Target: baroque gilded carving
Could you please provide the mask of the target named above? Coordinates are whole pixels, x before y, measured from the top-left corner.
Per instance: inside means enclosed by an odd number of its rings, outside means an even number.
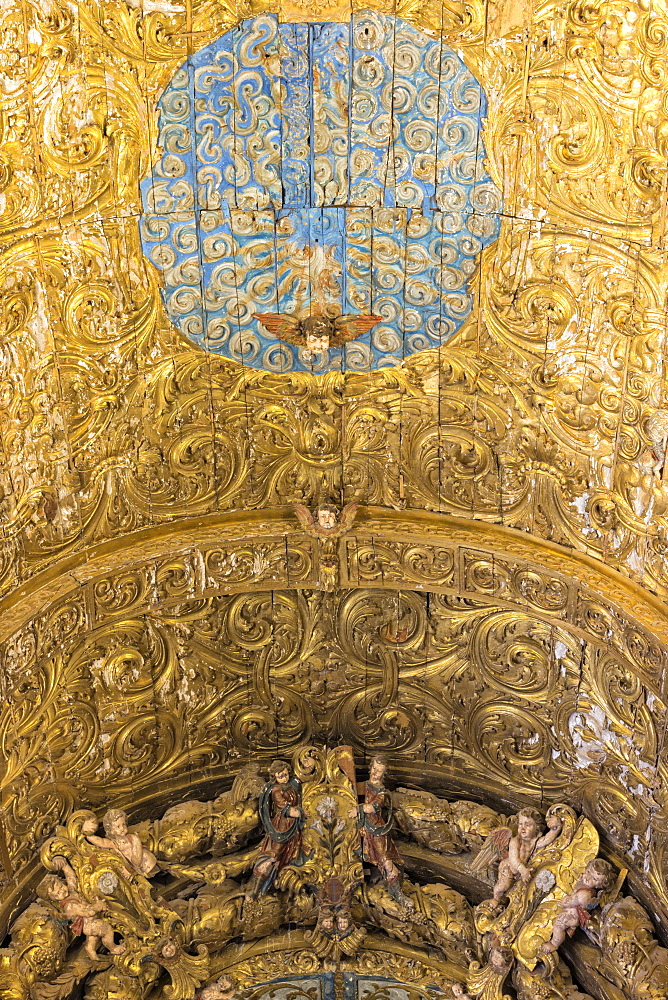
[[[255,374],[198,351],[170,326],[160,302],[157,274],[142,256],[137,225],[139,182],[157,158],[156,108],[159,94],[196,39],[198,48],[244,17],[275,9],[268,4],[111,4],[96,0],[72,8],[55,0],[3,7],[3,258],[3,496],[5,593],[62,555],[148,525],[229,508],[338,499],[445,511],[508,523],[585,550],[661,592],[665,591],[664,483],[651,460],[653,419],[664,405],[660,368],[666,277],[660,249],[666,130],[661,46],[667,24],[664,10],[609,3],[487,13],[483,4],[401,4],[392,8],[401,18],[459,48],[491,96],[485,138],[490,170],[507,206],[499,240],[485,251],[477,282],[479,309],[446,352],[416,355],[400,369],[346,377]],[[384,12],[381,0],[363,7]]]
[[[349,587],[333,594],[319,588],[308,536],[286,542],[278,527],[295,530],[291,519],[252,542],[228,540],[164,557],[147,567],[94,578],[13,635],[4,645],[4,805],[7,842],[16,868],[73,806],[96,804],[101,793],[127,808],[132,795],[150,796],[152,787],[241,766],[250,754],[288,751],[310,734],[339,733],[360,748],[372,742],[402,759],[409,775],[411,755],[418,751],[428,764],[455,768],[462,783],[512,790],[518,802],[531,790],[584,805],[633,868],[650,852],[652,867],[641,876],[663,900],[665,856],[660,835],[646,839],[650,816],[657,832],[662,822],[663,647],[655,637],[661,626],[651,606],[644,609],[650,632],[620,608],[553,570],[527,560],[528,550],[502,558],[493,551],[446,534],[407,542],[398,523],[374,522],[338,539],[339,570]],[[192,835],[213,846],[255,819],[247,803],[255,780],[251,774],[220,798],[212,812],[196,816]],[[397,823],[419,841],[451,842],[453,852],[471,844],[465,816],[435,812],[425,826],[417,793],[408,792],[397,808]],[[171,819],[155,830],[145,828],[148,847],[169,841]],[[630,590],[623,603],[644,610]],[[186,848],[175,838],[173,860]],[[452,714],[463,720],[453,731]]]
[[[301,19],[343,15],[336,5],[217,2],[10,0],[0,10],[0,586],[2,610],[0,854],[7,876],[21,874],[3,913],[36,887],[36,853],[82,807],[127,809],[145,849],[182,874],[207,852],[206,887],[179,908],[184,930],[171,941],[168,915],[145,878],[77,829],[68,833],[68,863],[78,882],[58,924],[53,918],[70,871],[57,862],[48,887],[13,924],[10,995],[25,1000],[28,982],[53,999],[96,972],[89,996],[133,1000],[160,975],[184,993],[213,973],[196,948],[240,931],[243,893],[237,880],[257,831],[258,768],[314,739],[346,739],[358,753],[371,745],[388,753],[404,790],[393,795],[395,831],[460,862],[498,825],[491,806],[435,799],[423,786],[446,771],[457,790],[468,789],[504,813],[535,803],[583,812],[629,869],[629,884],[667,915],[665,661],[668,637],[663,606],[646,592],[666,595],[665,342],[666,36],[666,6],[616,2],[525,5],[370,0],[353,8],[390,13],[458,50],[490,97],[484,132],[486,167],[505,200],[499,239],[485,249],[471,281],[476,306],[455,340],[393,368],[357,375],[255,372],[198,350],[167,321],[157,271],[142,257],[139,185],[159,160],[157,100],[185,57],[245,18],[268,12]],[[476,937],[457,923],[455,889],[402,888],[426,922],[405,922],[401,904],[382,886],[367,886],[356,905],[368,923],[364,967],[382,974],[376,938],[391,940],[403,981],[434,983],[428,964],[414,971],[400,947],[430,949],[457,940],[462,961]],[[665,956],[638,901],[599,904],[586,929],[608,983],[634,997],[663,996]],[[345,954],[352,938],[305,920],[298,892],[288,913],[271,894],[257,904],[268,939],[278,942],[286,920],[302,927],[294,969]],[[515,936],[507,979],[520,996],[568,996],[572,983],[560,959],[551,960],[549,985]],[[130,895],[103,911],[86,867],[93,845]],[[552,944],[558,919],[588,868],[569,865],[540,945]],[[141,896],[154,921],[142,937],[122,923],[121,907]],[[337,530],[295,520],[294,507],[348,511]],[[155,821],[162,794],[192,786],[198,792]],[[121,952],[94,960],[111,925]],[[527,910],[526,884],[518,879],[509,906]],[[141,976],[127,974],[131,955],[140,955]],[[334,911],[332,884],[319,902]]]
[[[413,809],[427,822],[446,813],[466,819],[471,837],[459,862],[462,872],[497,867],[486,879],[494,895],[473,909],[466,897],[442,882],[429,881],[429,863],[418,882],[406,878],[394,807],[406,801],[407,789],[387,790],[385,760],[371,759],[366,781],[358,782],[354,757],[348,745],[329,750],[307,745],[268,766],[269,781],[258,790],[257,769],[241,771],[227,805],[245,796],[254,804],[255,830],[239,815],[239,832],[214,845],[191,830],[206,815],[221,814],[221,801],[185,801],[151,823],[129,828],[122,810],[108,809],[103,818],[104,837],[97,835],[98,819],[88,810],[75,811],[43,846],[37,898],[14,919],[0,969],[3,995],[21,999],[60,1000],[78,986],[88,1000],[101,997],[207,999],[260,984],[267,959],[274,979],[329,970],[400,976],[405,983],[438,985],[447,995],[502,1000],[505,980],[511,981],[520,999],[582,996],[558,953],[569,934],[594,957],[599,982],[624,986],[624,996],[666,998],[665,962],[648,915],[634,898],[620,893],[626,874],[599,857],[599,837],[591,822],[563,803],[550,807],[545,821],[535,808],[523,808],[502,827],[503,818],[472,802],[413,794]],[[155,854],[146,845],[148,831],[158,832],[163,822],[170,831],[167,841],[154,840]],[[251,848],[239,853],[236,847],[250,836]],[[177,841],[180,863],[171,861]],[[439,850],[425,852],[436,861]]]

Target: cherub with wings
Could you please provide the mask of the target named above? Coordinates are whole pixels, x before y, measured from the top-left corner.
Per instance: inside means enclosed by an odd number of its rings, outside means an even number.
[[[314,315],[301,319],[291,313],[255,313],[254,315],[270,334],[294,346],[301,347],[314,352],[321,352],[359,338],[381,320],[381,316],[371,315],[344,315],[332,318],[324,314]]]
[[[316,507],[313,513],[304,505],[298,504],[293,506],[297,517],[304,530],[310,535],[328,538],[337,538],[349,531],[353,524],[358,507],[358,503],[350,503],[344,506],[341,511],[334,505],[325,503]]]
[[[527,864],[535,854],[555,841],[561,832],[563,824],[557,814],[549,810],[546,818],[547,832],[542,834],[544,827],[543,817],[536,809],[524,808],[517,814],[517,832],[514,836],[510,827],[499,827],[491,832],[484,846],[471,865],[471,870],[482,870],[489,867],[498,857],[500,861],[492,898],[489,902],[496,909],[502,906],[505,895],[518,880],[528,883],[533,875]]]

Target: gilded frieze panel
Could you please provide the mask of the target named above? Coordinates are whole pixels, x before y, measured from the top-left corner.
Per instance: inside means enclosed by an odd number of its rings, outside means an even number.
[[[2,605],[0,861],[29,884],[38,848],[77,807],[124,806],[144,821],[165,796],[226,784],[249,762],[337,739],[387,752],[398,777],[492,800],[500,810],[565,801],[597,823],[609,856],[624,860],[633,889],[667,915],[665,708],[668,636],[663,605],[646,591],[666,594],[667,436],[663,362],[666,346],[666,10],[630,2],[513,4],[451,3],[282,4],[213,2],[9,0],[0,10],[0,586]],[[354,14],[426,39],[425,47],[452,50],[480,89],[479,168],[501,199],[491,213],[495,239],[476,249],[466,284],[472,310],[452,337],[391,367],[369,372],[259,371],[203,350],[172,324],[166,256],[143,255],[141,181],[147,192],[169,154],[158,109],[187,59],[244,24],[270,23],[282,38],[288,24],[347,26]],[[639,994],[664,961],[636,902],[616,902],[600,939],[611,981]],[[336,530],[285,508],[324,501],[347,507]],[[519,997],[535,997],[540,988],[527,965],[512,982]],[[300,937],[296,972],[313,972],[313,954]],[[369,936],[368,975],[381,973],[385,959]],[[396,968],[411,982],[410,952],[397,951]],[[396,333],[391,323],[374,348],[377,361]],[[275,957],[248,953],[243,960],[271,970]],[[271,323],[253,334],[275,347]],[[332,112],[342,96],[317,92]],[[414,247],[402,279],[420,263]],[[587,950],[575,959],[586,982]],[[247,249],[239,218],[233,236]],[[412,980],[428,985],[429,966]]]

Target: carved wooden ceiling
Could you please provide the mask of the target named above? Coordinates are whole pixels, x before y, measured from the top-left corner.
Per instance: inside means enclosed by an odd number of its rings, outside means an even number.
[[[6,0],[0,6],[0,642],[0,854],[7,881],[2,921],[35,882],[40,844],[73,809],[121,806],[143,821],[173,801],[226,784],[249,761],[340,740],[362,754],[385,750],[398,777],[443,795],[473,796],[502,811],[565,800],[596,823],[607,856],[628,867],[631,890],[668,927],[666,700],[668,559],[668,407],[665,396],[668,143],[668,11],[664,4],[614,0],[543,2],[223,2],[219,0]],[[294,507],[357,504],[330,535]]]

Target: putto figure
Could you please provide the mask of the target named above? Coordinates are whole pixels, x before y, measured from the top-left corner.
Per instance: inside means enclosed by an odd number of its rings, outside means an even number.
[[[96,837],[97,821],[93,820],[87,821],[83,827],[83,831],[90,843],[96,846],[114,851],[126,862],[131,871],[150,877],[158,873],[159,869],[155,855],[142,845],[140,838],[135,834],[128,832],[127,815],[122,809],[109,809],[105,815],[102,822],[106,837]]]
[[[601,895],[610,885],[614,877],[614,870],[610,864],[602,859],[595,859],[589,863],[575,885],[574,891],[561,900],[559,913],[553,926],[551,940],[540,947],[543,954],[550,954],[557,951],[567,936],[571,936],[578,927],[585,928],[590,918],[590,912],[598,905]]]
[[[269,767],[269,780],[259,796],[259,814],[265,834],[253,872],[246,889],[245,898],[250,901],[267,892],[281,870],[290,864],[299,864],[301,860],[302,835],[304,815],[301,805],[301,783],[293,774],[289,764],[282,760],[274,760]]]
[[[510,827],[499,827],[490,834],[485,845],[471,866],[472,870],[481,870],[490,866],[495,859],[500,856],[500,861],[492,899],[486,902],[494,909],[500,908],[507,893],[518,880],[529,882],[533,874],[527,864],[533,856],[556,840],[562,829],[562,822],[556,814],[548,812],[546,819],[548,831],[543,834],[545,826],[541,813],[532,808],[525,808],[519,811],[517,818],[517,832],[514,836]]]
[[[232,979],[227,974],[223,974],[216,981],[205,986],[196,994],[196,1000],[232,1000],[236,992],[236,988]]]
[[[37,889],[37,896],[58,908],[69,923],[73,934],[77,936],[82,934],[86,937],[85,952],[94,961],[98,959],[97,948],[101,942],[111,954],[118,955],[124,953],[124,946],[115,944],[113,930],[109,923],[100,917],[99,913],[105,910],[107,905],[104,900],[98,898],[89,903],[79,892],[75,872],[64,858],[56,858],[55,861],[65,877],[66,881],[54,874],[50,874],[43,878]]]
[[[365,796],[357,810],[350,810],[351,819],[357,813],[362,843],[362,858],[377,869],[386,883],[390,894],[402,905],[412,909],[414,904],[403,892],[401,886],[401,859],[391,835],[393,824],[392,800],[389,791],[383,786],[388,764],[381,757],[375,757],[371,760],[369,779],[357,789]]]

